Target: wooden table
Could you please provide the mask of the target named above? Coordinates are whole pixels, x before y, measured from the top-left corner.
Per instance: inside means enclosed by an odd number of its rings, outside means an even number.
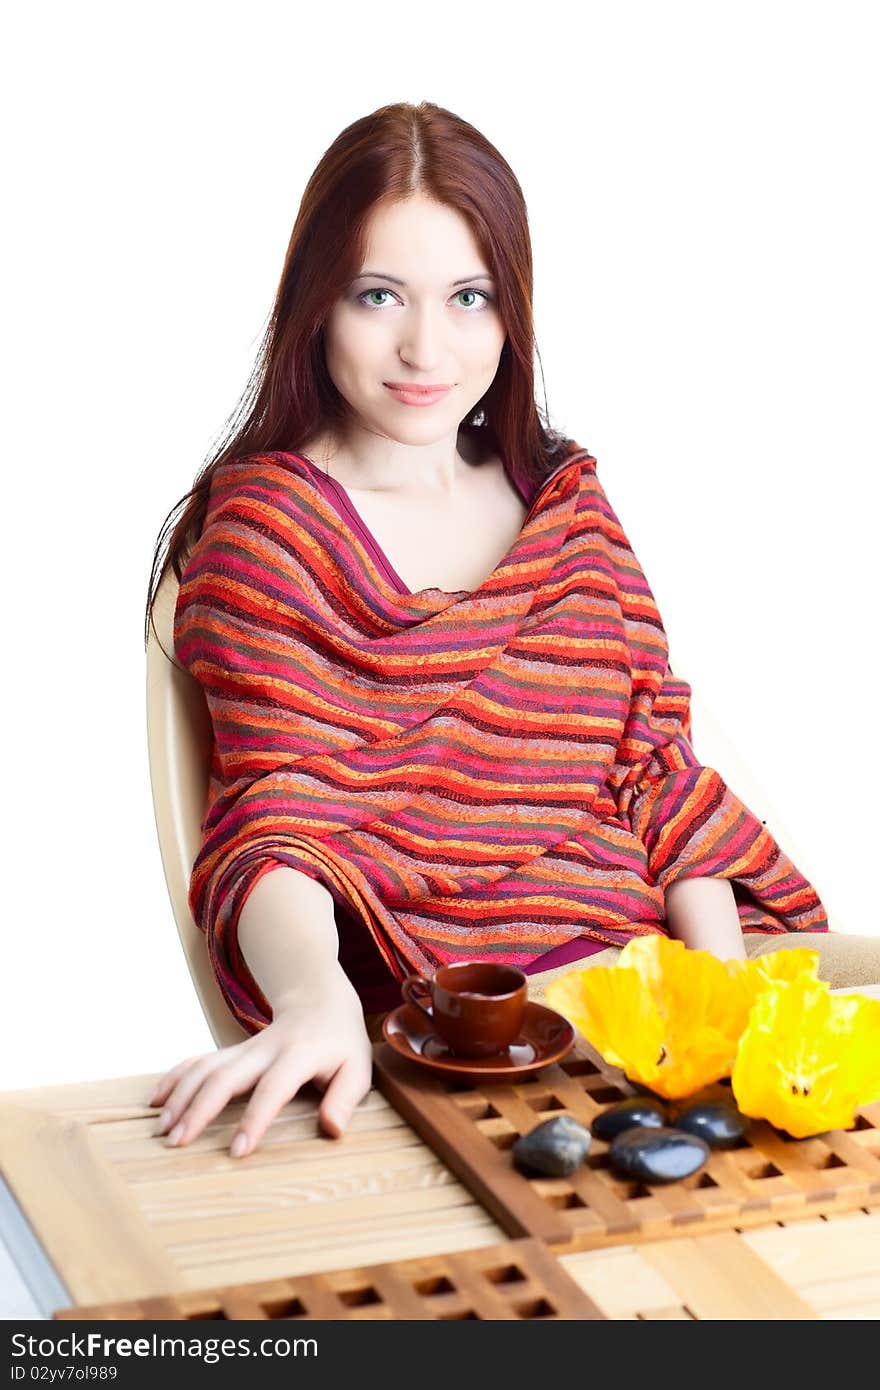
[[[608,1236],[593,1249],[564,1250],[503,1225],[378,1088],[369,1092],[340,1141],[322,1136],[317,1125],[319,1098],[310,1088],[284,1108],[253,1155],[238,1161],[228,1158],[229,1143],[246,1100],[233,1101],[196,1141],[182,1149],[170,1149],[156,1133],[158,1113],[145,1103],[158,1076],[147,1075],[0,1094],[0,1167],[7,1187],[6,1238],[46,1318],[67,1306],[115,1305],[115,1316],[133,1316],[128,1300],[141,1300],[140,1317],[216,1316],[219,1306],[231,1317],[306,1316],[463,1317],[561,1316],[624,1319],[755,1319],[876,1318],[880,1315],[880,1227],[877,1128],[843,1136],[839,1152],[862,1159],[868,1197],[863,1204],[816,1214],[817,1177],[803,1210],[765,1205],[741,1228],[695,1224],[667,1193],[673,1214],[656,1240]],[[506,1088],[490,1111],[498,1116],[523,1097]],[[590,1048],[579,1039],[572,1057],[587,1057]]]

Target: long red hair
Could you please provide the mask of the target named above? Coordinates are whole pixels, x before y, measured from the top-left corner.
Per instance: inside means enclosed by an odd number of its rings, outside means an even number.
[[[189,492],[175,505],[162,526],[153,558],[145,619],[146,643],[156,592],[170,564],[179,580],[189,552],[201,533],[213,474],[226,460],[271,451],[298,452],[315,433],[343,422],[347,408],[327,372],[324,350],[324,325],[330,309],[361,269],[369,217],[377,204],[423,193],[464,215],[496,281],[498,310],[507,335],[494,381],[461,428],[503,458],[512,476],[537,484],[563,457],[574,441],[550,429],[546,409],[540,413],[534,398],[533,266],[525,200],[513,171],[492,144],[469,123],[435,103],[385,105],[344,129],[321,158],[305,189],[286,253],[275,301],[248,385],[227,425],[225,440],[214,449]]]

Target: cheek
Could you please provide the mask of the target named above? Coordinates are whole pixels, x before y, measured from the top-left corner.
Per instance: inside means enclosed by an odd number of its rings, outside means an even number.
[[[480,331],[474,334],[467,353],[467,360],[473,371],[482,374],[495,373],[506,338],[506,333],[503,326],[496,318],[490,322],[480,326]]]
[[[375,331],[371,332],[360,314],[352,313],[343,308],[335,312],[328,318],[325,336],[325,352],[330,376],[352,379],[375,359],[377,354],[377,336]]]

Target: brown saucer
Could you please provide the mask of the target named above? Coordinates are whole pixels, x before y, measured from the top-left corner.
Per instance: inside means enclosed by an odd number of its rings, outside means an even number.
[[[446,1043],[434,1033],[430,1021],[409,1004],[403,1004],[385,1017],[382,1027],[383,1037],[399,1055],[440,1075],[476,1081],[517,1079],[535,1072],[565,1056],[575,1041],[575,1030],[568,1020],[551,1008],[527,1001],[521,1030],[514,1042],[502,1052],[487,1058],[465,1058],[454,1054]]]

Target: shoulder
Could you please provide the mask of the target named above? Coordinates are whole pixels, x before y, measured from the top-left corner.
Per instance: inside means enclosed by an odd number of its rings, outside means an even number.
[[[579,462],[584,472],[596,472],[597,458],[585,447],[573,440],[569,440],[561,462],[566,465]]]
[[[296,455],[273,451],[256,453],[225,460],[215,468],[211,478],[203,533],[210,525],[247,505],[275,507],[287,512],[295,511],[308,501],[314,490],[311,473],[306,463]]]
[[[227,565],[230,553],[261,555],[279,543],[289,548],[304,531],[310,528],[316,490],[305,465],[291,455],[268,452],[240,456],[220,462],[211,473],[205,512],[199,535],[185,561],[183,579],[189,579],[196,573],[217,564]]]
[[[596,458],[590,451],[573,440],[567,440],[563,446],[555,449],[549,459],[544,476],[538,484],[539,490],[543,488],[549,480],[561,475],[583,480],[593,478],[596,470]]]
[[[559,479],[567,484],[579,485],[587,490],[596,485],[595,473],[596,459],[589,451],[573,441],[569,441],[567,448],[556,452],[543,478],[538,485],[538,491],[542,491],[551,480]]]
[[[240,488],[261,484],[269,487],[287,484],[292,477],[306,479],[311,475],[307,463],[296,454],[279,451],[267,451],[233,457],[218,464],[212,474],[211,494],[220,496]]]

